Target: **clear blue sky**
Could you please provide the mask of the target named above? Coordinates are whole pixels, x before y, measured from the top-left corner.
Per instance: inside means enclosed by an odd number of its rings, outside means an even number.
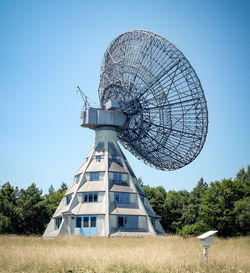
[[[98,102],[98,91],[100,68],[103,54],[111,41],[121,33],[136,29],[147,29],[161,34],[177,46],[189,60],[200,78],[207,100],[209,112],[209,129],[206,143],[200,155],[189,165],[179,170],[171,172],[155,170],[139,161],[127,152],[125,152],[137,176],[142,178],[145,184],[153,186],[163,185],[167,190],[192,189],[202,175],[207,182],[233,177],[238,170],[250,164],[250,126],[249,122],[250,112],[250,1],[180,1],[176,0],[168,1],[135,1],[66,1],[60,0],[48,1],[15,1],[1,0],[0,6],[0,185],[8,181],[20,188],[25,188],[33,182],[46,193],[51,183],[57,189],[64,180],[69,186],[74,175],[94,141],[94,132],[79,126],[79,117],[83,101],[75,91],[78,84],[87,95]]]

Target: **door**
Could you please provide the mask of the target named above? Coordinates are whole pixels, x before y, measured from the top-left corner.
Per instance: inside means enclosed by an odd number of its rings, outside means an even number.
[[[90,216],[82,216],[82,225],[80,230],[80,234],[84,236],[93,236],[97,234],[97,216],[93,216],[94,215]]]

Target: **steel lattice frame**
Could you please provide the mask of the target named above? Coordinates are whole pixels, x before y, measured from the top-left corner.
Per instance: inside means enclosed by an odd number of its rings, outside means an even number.
[[[200,82],[194,70],[181,51],[166,39],[159,35],[149,31],[135,30],[121,35],[112,42],[105,53],[101,70],[101,77],[99,89],[99,97],[102,108],[109,99],[115,99],[120,101],[120,107],[129,116],[129,127],[118,134],[119,141],[134,155],[148,164],[162,170],[175,170],[188,164],[195,159],[202,149],[206,138],[208,126],[208,112],[204,93]]]

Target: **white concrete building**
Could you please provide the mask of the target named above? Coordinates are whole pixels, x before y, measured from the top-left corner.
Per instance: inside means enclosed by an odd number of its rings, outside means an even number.
[[[95,143],[85,158],[83,163],[77,172],[71,185],[67,190],[57,209],[49,223],[44,233],[43,237],[53,237],[61,235],[100,236],[139,236],[165,234],[160,222],[160,216],[155,214],[144,193],[137,181],[136,177],[117,142],[117,132],[114,127],[106,126],[95,128],[96,134]]]

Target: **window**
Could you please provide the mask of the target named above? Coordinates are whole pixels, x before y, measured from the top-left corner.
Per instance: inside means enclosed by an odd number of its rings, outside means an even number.
[[[84,199],[83,197],[84,202],[88,202],[88,194],[85,194],[84,192]]]
[[[130,195],[129,193],[125,193],[115,192],[115,202],[126,203],[130,203]]]
[[[112,155],[112,160],[114,160],[118,157],[116,155]]]
[[[76,217],[76,226],[77,228],[81,228],[82,218],[83,217]]]
[[[122,181],[122,173],[114,173],[113,176],[113,180],[118,181]]]
[[[117,216],[117,228],[138,228],[138,216]]]
[[[118,216],[117,226],[120,227],[126,227],[127,221],[128,221],[128,217],[124,216]]]
[[[96,227],[96,216],[92,216],[94,217],[91,217],[91,227]]]
[[[83,217],[83,227],[86,227],[84,228],[89,227],[89,217]]]
[[[76,216],[75,219],[75,227],[78,228],[85,229],[85,236],[87,233],[86,234],[86,229],[95,228],[97,227],[97,216],[82,215],[80,216]],[[92,234],[87,234],[89,235],[94,235]]]
[[[62,221],[62,217],[57,217],[59,218],[55,218],[55,229],[58,229],[60,226]]]
[[[80,180],[80,178],[81,174],[79,174],[75,176],[75,181],[77,184]]]
[[[70,202],[72,198],[72,194],[68,195],[66,197],[66,204],[67,206]]]
[[[84,193],[83,196],[83,202],[98,202],[98,193],[94,192],[96,193]]]
[[[89,202],[92,202],[93,200],[93,194],[89,194]]]
[[[90,173],[90,179],[91,181],[95,181],[99,180],[100,173],[98,172],[94,172]]]
[[[96,157],[96,161],[99,162],[101,161],[101,155],[97,155]]]

